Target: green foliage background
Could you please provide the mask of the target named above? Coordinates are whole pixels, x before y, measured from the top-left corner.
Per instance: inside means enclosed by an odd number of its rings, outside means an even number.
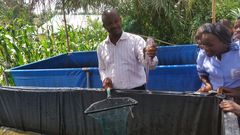
[[[181,0],[177,1],[167,0],[169,1],[161,0],[131,0],[127,2],[120,4],[119,9],[124,17],[124,29],[131,32],[136,33],[143,35],[150,35],[162,40],[169,42],[173,44],[187,44],[193,42],[193,37],[197,28],[202,24],[208,22],[212,21],[211,15],[212,15],[212,0]],[[224,18],[230,19],[233,23],[237,16],[240,16],[240,0],[217,0],[217,4],[216,9],[217,10],[216,19],[217,21]]]
[[[7,69],[36,61],[50,57],[58,55],[62,53],[67,53],[66,36],[64,27],[60,28],[58,33],[52,33],[51,30],[47,30],[47,32],[43,34],[39,34],[37,31],[37,27],[28,24],[23,20],[18,18],[12,23],[14,24],[9,24],[4,26],[0,26],[0,74],[1,72],[0,80],[2,84],[6,85],[6,83],[11,83],[12,80],[9,77],[5,72],[3,71]],[[76,51],[84,51],[95,50],[100,43],[107,35],[106,31],[102,27],[102,25],[98,22],[89,20],[90,26],[86,28],[82,29],[75,29],[71,26],[68,26],[69,39],[70,39],[71,52]]]

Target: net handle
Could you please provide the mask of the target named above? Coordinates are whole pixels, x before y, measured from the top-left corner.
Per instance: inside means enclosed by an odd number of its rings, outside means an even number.
[[[101,112],[105,111],[110,110],[121,108],[129,106],[133,106],[137,104],[138,103],[133,103],[129,104],[121,105],[113,107],[112,107],[101,109],[100,109],[93,111],[89,111],[85,110],[84,112],[85,114],[89,114]]]

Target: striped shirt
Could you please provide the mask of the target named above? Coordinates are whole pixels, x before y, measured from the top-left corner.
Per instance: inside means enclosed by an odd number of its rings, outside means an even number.
[[[146,74],[144,68],[145,65],[146,67],[146,61],[143,54],[143,49],[146,45],[146,43],[144,39],[137,35],[132,34],[124,32],[123,32],[120,38],[115,45],[110,41],[109,37],[106,38],[98,47],[97,51],[99,67],[100,76],[102,81],[106,78],[108,77],[112,80],[113,84],[113,88],[118,89],[131,89],[145,84],[146,82]],[[150,69],[154,69],[158,62],[156,55],[152,61],[151,59],[150,65]]]

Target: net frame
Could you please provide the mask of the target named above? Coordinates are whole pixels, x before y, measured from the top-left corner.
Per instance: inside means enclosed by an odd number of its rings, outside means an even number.
[[[108,98],[92,103],[84,112],[86,114],[98,113],[100,112],[116,109],[125,107],[129,106],[133,106],[138,104],[138,100],[137,102],[136,100],[129,97],[119,97],[111,98],[112,97]],[[106,103],[113,103],[110,101],[115,101],[113,100],[117,101],[115,100],[122,101],[120,100],[125,101],[126,101],[129,103],[115,104],[113,106],[100,108],[95,108],[97,105]]]

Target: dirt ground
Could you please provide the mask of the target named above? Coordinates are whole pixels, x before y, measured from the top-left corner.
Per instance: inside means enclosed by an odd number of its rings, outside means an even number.
[[[12,128],[6,127],[0,127],[0,135],[41,135],[41,134],[33,132],[28,131],[24,131]]]

